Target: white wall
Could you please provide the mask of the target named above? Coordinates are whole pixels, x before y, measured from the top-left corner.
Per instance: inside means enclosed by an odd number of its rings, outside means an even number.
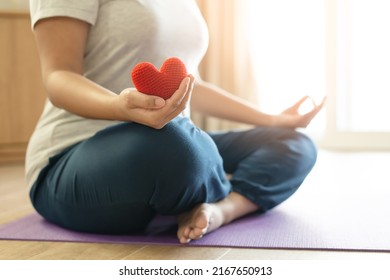
[[[29,0],[0,0],[0,9],[7,10],[28,10],[29,4]]]

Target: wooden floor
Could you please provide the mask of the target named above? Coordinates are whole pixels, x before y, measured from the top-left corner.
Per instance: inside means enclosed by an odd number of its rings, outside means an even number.
[[[301,250],[277,250],[222,248],[175,246],[135,245],[83,243],[48,242],[12,241],[0,240],[0,260],[19,260],[36,259],[43,260],[52,259],[65,260],[76,259],[81,260],[86,259],[91,260],[106,259],[121,260],[152,260],[208,260],[265,259],[269,260],[280,259],[284,260],[297,259],[307,260],[314,259],[322,260],[327,259],[346,259],[351,260],[366,259],[390,259],[390,253],[331,251]],[[17,219],[33,212],[28,197],[28,191],[23,176],[24,171],[22,165],[14,165],[10,166],[0,166],[0,225]],[[367,154],[358,155],[327,153],[329,152],[320,152],[319,161],[324,160],[331,161],[343,157],[349,157],[354,162],[361,156],[363,161]],[[388,154],[378,154],[379,159],[390,163],[390,153]],[[377,155],[369,154],[370,160]],[[321,168],[327,165],[322,164]]]

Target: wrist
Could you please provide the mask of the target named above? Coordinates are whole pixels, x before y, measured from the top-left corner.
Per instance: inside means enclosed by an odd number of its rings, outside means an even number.
[[[291,127],[290,119],[287,117],[281,114],[282,115],[270,115],[269,118],[269,126],[272,127]]]
[[[268,120],[269,118],[268,122],[270,127],[277,127],[281,124],[278,123],[280,123],[280,119],[278,115],[269,115]]]
[[[120,99],[121,99],[120,95],[112,95],[108,100],[108,102],[106,102],[107,106],[107,115],[110,120],[121,121],[125,121],[124,112],[122,108],[121,107],[121,103]]]
[[[276,127],[280,126],[280,117],[277,115],[270,114],[266,114],[261,112],[260,111],[258,115],[255,119],[257,120],[257,124],[256,122],[255,125],[267,127]]]

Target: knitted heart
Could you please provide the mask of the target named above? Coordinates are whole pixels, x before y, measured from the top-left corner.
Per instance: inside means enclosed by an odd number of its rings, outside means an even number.
[[[152,64],[148,62],[142,62],[136,65],[133,69],[131,73],[131,77],[134,85],[139,92],[146,94],[159,96],[165,99],[167,99],[178,89],[181,82],[187,75],[187,71],[185,65],[180,59],[175,57],[171,57],[166,60],[163,64],[160,71]]]

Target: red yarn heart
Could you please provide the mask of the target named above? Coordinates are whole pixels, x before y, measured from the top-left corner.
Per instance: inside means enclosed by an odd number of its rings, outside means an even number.
[[[133,69],[131,73],[131,77],[134,85],[139,92],[146,94],[159,96],[165,99],[167,99],[178,89],[181,82],[187,75],[187,71],[185,65],[180,59],[175,57],[171,57],[166,60],[163,64],[160,71],[152,64],[148,62],[142,62],[136,65]]]

